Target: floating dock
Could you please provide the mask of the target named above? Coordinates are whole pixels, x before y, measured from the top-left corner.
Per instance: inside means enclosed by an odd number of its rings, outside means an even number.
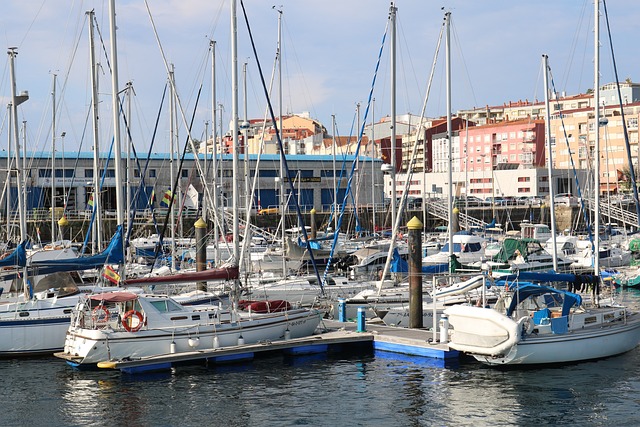
[[[204,349],[178,353],[171,353],[136,359],[99,362],[98,368],[119,370],[126,373],[140,373],[166,370],[182,365],[203,363],[209,365],[220,365],[252,361],[257,356],[280,354],[287,356],[297,356],[326,353],[338,353],[348,350],[357,350],[361,352],[385,352],[433,359],[444,362],[458,359],[458,351],[450,350],[447,344],[433,344],[433,331],[392,327],[370,323],[365,324],[366,330],[362,330],[363,325],[350,322],[341,322],[325,320],[321,332],[308,337],[218,348]]]

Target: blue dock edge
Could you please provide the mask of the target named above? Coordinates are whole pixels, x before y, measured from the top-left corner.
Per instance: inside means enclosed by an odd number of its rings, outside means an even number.
[[[397,343],[374,340],[374,351],[383,351],[408,355],[439,359],[459,359],[459,352],[451,349],[427,345],[413,345],[405,343]]]
[[[376,357],[413,360],[418,363],[444,367],[452,365],[458,361],[460,352],[450,349],[448,345],[435,342],[433,331],[393,327],[372,323],[365,324],[362,318],[355,322],[340,322],[325,320],[325,329],[323,333],[302,338],[214,349],[206,349],[182,353],[158,355],[142,359],[105,362],[98,364],[99,368],[116,369],[126,373],[144,373],[167,370],[181,365],[203,363],[207,365],[221,366],[251,362],[255,358],[279,353],[287,357],[298,357],[346,352],[364,354],[372,354]]]

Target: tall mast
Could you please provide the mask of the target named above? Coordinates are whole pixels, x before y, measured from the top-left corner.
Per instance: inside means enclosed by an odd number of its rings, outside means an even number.
[[[18,209],[20,228],[20,234],[21,242],[25,241],[27,237],[26,226],[26,215],[24,203],[24,195],[22,177],[22,163],[19,161],[21,156],[20,151],[19,132],[17,114],[17,107],[28,99],[28,93],[25,91],[18,96],[16,90],[15,61],[15,57],[17,54],[16,48],[9,48],[10,66],[11,89],[12,99],[12,117],[15,148],[16,168],[16,178],[18,205]],[[28,287],[27,269],[25,265],[22,276],[25,299],[29,299],[30,295]]]
[[[16,170],[16,178],[19,222],[20,226],[20,240],[23,241],[27,239],[26,222],[26,215],[24,203],[24,193],[22,177],[23,175],[22,164],[20,160],[22,156],[20,148],[18,120],[17,115],[17,107],[28,99],[28,95],[27,91],[17,96],[16,86],[15,65],[15,58],[17,55],[17,48],[11,47],[8,52],[10,59],[10,76],[11,80],[12,108],[12,120],[15,148]]]
[[[556,239],[556,234],[555,207],[553,185],[553,153],[551,147],[551,118],[549,96],[549,88],[548,77],[549,71],[548,58],[547,54],[542,56],[544,71],[545,103],[546,121],[546,149],[548,154],[547,157],[548,158],[547,165],[549,181],[550,201],[550,212],[551,228],[553,251],[553,265],[554,271],[558,271]]]
[[[355,180],[356,184],[355,188],[354,207],[354,211],[357,219],[358,214],[359,200],[359,195],[360,187],[362,172],[360,169],[360,152],[358,149],[358,154],[356,157]],[[356,120],[357,124],[356,129],[357,136],[361,135],[360,134],[361,123],[360,122],[360,101],[356,105]]]
[[[116,211],[117,225],[124,225],[123,193],[122,181],[122,158],[120,134],[119,105],[119,89],[118,74],[116,24],[115,9],[115,0],[109,0],[110,26],[111,58],[112,68],[111,72],[113,121],[114,141],[114,160],[116,188]]]
[[[233,258],[236,265],[240,265],[239,254],[239,223],[238,216],[239,202],[238,179],[239,175],[238,142],[238,74],[237,51],[237,0],[231,0],[231,40],[232,62],[232,113],[231,132],[233,140],[232,171],[233,176],[232,197],[233,218],[232,222],[233,246]]]
[[[372,202],[372,228],[371,232],[374,233],[376,226],[376,211],[375,207],[376,193],[375,170],[374,164],[375,152],[375,107],[374,109],[375,101],[375,97],[372,101],[372,115],[371,146],[371,173],[372,195],[371,204]]]
[[[56,138],[56,76],[55,72],[52,76],[52,90],[51,94],[52,98],[52,141],[51,164],[51,242],[56,241],[56,221],[55,217],[56,203],[55,166],[55,158],[56,146],[55,142]]]
[[[11,194],[10,187],[12,171],[12,164],[13,162],[11,145],[12,141],[12,120],[10,119],[7,124],[7,163],[6,174],[8,183],[7,183],[5,192],[6,196],[6,216],[7,222],[6,227],[6,241],[9,242],[11,234],[11,214],[12,210],[11,201]],[[7,117],[12,118],[13,103],[9,102],[7,106]]]
[[[96,64],[94,30],[94,10],[87,12],[89,22],[90,64],[91,72],[92,94],[92,119],[93,141],[93,149],[94,153],[93,160],[93,209],[95,213],[94,220],[94,236],[92,240],[97,243],[91,247],[94,255],[102,246],[101,237],[102,233],[101,214],[101,197],[99,186],[99,128],[98,123],[99,117],[98,104],[98,77]]]
[[[122,170],[122,159],[120,135],[119,104],[117,48],[115,5],[115,0],[109,0],[110,28],[111,56],[112,68],[111,72],[112,78],[112,102],[113,118],[114,146],[114,156],[115,160],[114,165],[115,170],[116,192],[116,217],[118,226],[123,226],[123,216],[125,208],[123,205]],[[126,262],[120,266],[121,273],[121,277],[126,277]],[[123,238],[123,254],[125,251]]]
[[[246,220],[248,225],[250,213],[248,210],[250,203],[250,174],[249,161],[248,138],[248,130],[249,126],[247,106],[247,64],[246,61],[243,65],[243,95],[244,119],[241,125],[243,140],[244,177],[245,191],[245,208],[247,211],[245,220]]]
[[[126,84],[127,112],[126,117],[127,121],[126,138],[127,143],[126,156],[126,183],[125,187],[127,212],[126,223],[127,230],[132,227],[130,211],[132,208],[132,181],[131,148],[132,141],[131,138],[131,126],[132,122],[131,109],[133,90],[133,83],[129,80]]]
[[[391,113],[391,127],[390,144],[391,154],[390,158],[392,168],[390,173],[391,179],[391,215],[392,221],[395,221],[396,215],[396,206],[397,202],[396,187],[396,15],[397,9],[393,3],[391,3],[390,10],[390,18],[391,24],[390,28],[391,36],[391,46],[390,50],[391,64]]]
[[[600,18],[599,11],[599,0],[594,0],[594,46],[595,50],[594,61],[594,116],[595,144],[594,167],[595,171],[594,182],[594,200],[595,208],[594,231],[594,248],[593,252],[594,260],[594,274],[598,277],[600,273],[599,250],[600,246],[599,242],[600,230],[600,134],[600,110],[599,106],[600,100],[599,88],[600,82],[599,68],[600,68],[599,22]]]
[[[216,42],[211,39],[210,44],[212,59],[211,58],[212,98],[212,141],[213,145],[212,150],[213,189],[213,200],[214,242],[215,251],[214,260],[217,266],[219,259],[219,250],[218,205],[219,193],[218,184],[219,184],[218,177],[217,152],[217,143],[216,102],[216,90],[215,67],[215,52]]]
[[[332,133],[333,137],[332,146],[332,155],[333,177],[334,199],[333,207],[334,219],[334,233],[338,232],[337,228],[338,224],[338,192],[336,170],[336,132],[335,113],[332,116]]]
[[[170,139],[169,143],[170,147],[170,180],[172,186],[175,181],[175,163],[174,159],[176,151],[175,140],[175,124],[176,108],[175,101],[176,97],[175,90],[175,86],[174,65],[171,63],[169,74],[171,93],[169,106],[170,106],[169,118],[171,123],[169,123],[170,129],[169,131]],[[171,237],[171,262],[172,270],[175,271],[176,267],[176,243],[175,226],[176,222],[175,217],[175,206],[172,202],[168,203],[171,207],[170,211]],[[173,193],[174,188],[170,188],[171,193],[170,200],[171,200],[176,196]]]
[[[452,171],[452,135],[451,90],[451,59],[450,52],[451,48],[450,43],[450,25],[451,13],[447,12],[445,15],[446,29],[446,52],[445,56],[446,60],[446,97],[447,119],[448,160],[448,200],[447,204],[448,208],[448,226],[449,255],[450,261],[453,255],[453,197],[452,193],[453,189],[452,180],[453,176]]]
[[[282,57],[281,37],[282,17],[282,10],[276,9],[278,13],[277,51],[278,74],[279,102],[279,115],[278,132],[279,130],[283,151],[285,148],[285,143],[283,135],[282,92]],[[286,226],[286,203],[284,178],[284,166],[282,158],[287,153],[283,153],[280,157],[280,194],[281,216],[282,225],[281,229],[282,249],[282,268],[283,276],[287,276],[286,261],[285,257],[286,251],[286,234],[285,230]]]

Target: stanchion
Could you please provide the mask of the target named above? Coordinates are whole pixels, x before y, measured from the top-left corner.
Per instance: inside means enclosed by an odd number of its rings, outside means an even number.
[[[367,307],[358,307],[357,312],[357,328],[356,332],[366,332],[366,313]]]

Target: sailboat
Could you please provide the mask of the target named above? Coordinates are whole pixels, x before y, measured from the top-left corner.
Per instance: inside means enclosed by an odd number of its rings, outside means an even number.
[[[316,309],[296,308],[285,302],[254,304],[250,302],[245,304],[254,311],[242,312],[239,307],[237,274],[240,261],[238,207],[238,191],[233,192],[233,264],[235,291],[233,295],[234,303],[228,310],[217,307],[208,307],[196,309],[179,304],[169,296],[122,294],[94,296],[77,304],[74,310],[74,318],[68,330],[63,352],[55,354],[73,366],[91,365],[108,360],[118,360],[187,351],[203,346],[212,348],[311,335],[320,323],[322,312]],[[232,89],[233,94],[232,111],[232,131],[234,147],[238,147],[237,80],[237,35],[236,0],[231,3]],[[238,150],[234,148],[233,163],[234,188],[238,189]],[[192,274],[211,274],[206,271]],[[165,66],[169,74],[169,66],[165,60]],[[256,313],[256,308],[266,312]],[[282,143],[278,132],[278,142]]]
[[[54,355],[67,361],[71,366],[79,368],[94,366],[100,362],[148,357],[163,354],[186,352],[204,348],[218,348],[307,336],[312,334],[320,322],[322,315],[320,311],[288,307],[284,310],[260,313],[225,309],[218,307],[197,308],[184,306],[167,296],[137,294],[125,292],[92,295],[77,306],[65,340],[64,351]]]
[[[516,275],[514,279],[503,281],[503,292],[493,308],[457,305],[444,310],[453,329],[449,346],[453,349],[467,353],[483,363],[494,366],[547,364],[577,362],[617,355],[632,350],[640,343],[640,313],[618,304],[600,304],[600,259],[594,256],[594,274],[587,278],[577,278],[577,282],[584,283],[585,279],[592,292],[590,300],[586,301],[580,294],[526,281]],[[595,0],[595,69],[594,88],[596,173],[595,186],[596,191],[595,212],[596,236],[598,236],[599,208],[599,82],[599,0]],[[546,55],[543,55],[546,97],[549,93],[547,82],[549,70]],[[599,243],[596,237],[594,254],[599,254]],[[545,280],[564,281],[556,276]],[[569,283],[572,288],[577,284],[575,279]],[[547,101],[547,115],[550,107]]]

